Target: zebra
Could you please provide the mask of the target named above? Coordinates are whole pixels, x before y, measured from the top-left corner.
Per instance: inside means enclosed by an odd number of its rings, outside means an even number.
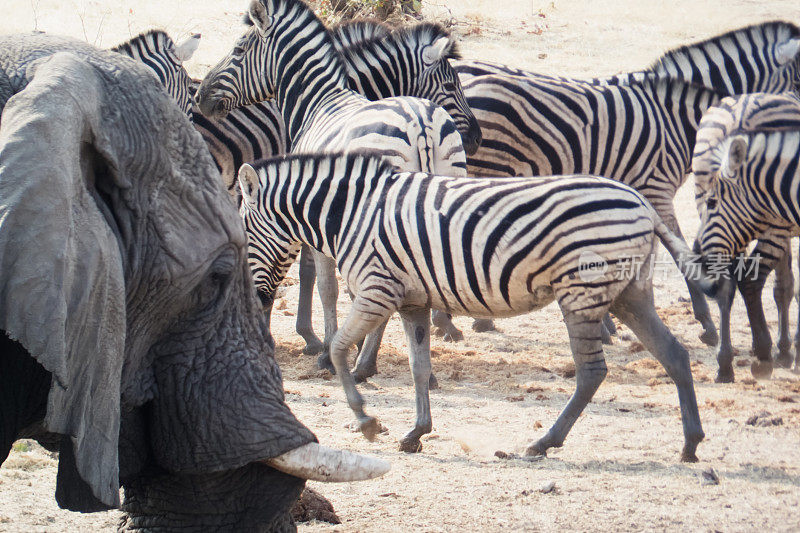
[[[529,455],[543,455],[550,447],[559,447],[607,373],[601,341],[601,318],[611,309],[660,361],[678,388],[685,439],[682,460],[696,461],[696,446],[703,438],[687,353],[654,312],[651,277],[623,274],[636,258],[641,258],[641,272],[648,272],[657,243],[656,235],[682,253],[691,253],[684,242],[671,234],[644,196],[620,182],[592,176],[480,179],[400,172],[375,154],[356,153],[345,154],[294,154],[242,166],[238,176],[244,200],[239,210],[250,238],[251,253],[264,257],[266,288],[273,293],[304,243],[334,259],[354,299],[347,318],[332,340],[331,354],[349,403],[365,436],[372,439],[381,425],[368,415],[347,364],[347,350],[396,311],[401,314],[407,338],[416,398],[417,416],[415,426],[400,442],[401,451],[419,452],[421,436],[432,429],[429,398],[431,309],[472,316],[495,317],[521,315],[556,301],[562,309],[576,366],[577,389],[550,431],[526,450]]]
[[[582,173],[596,174],[621,181],[642,192],[672,231],[682,237],[674,212],[673,197],[688,173],[697,127],[703,112],[726,95],[759,91],[770,92],[797,91],[800,80],[800,29],[786,22],[770,22],[740,29],[667,52],[646,70],[623,75],[584,80],[538,75],[474,74],[503,70],[489,64],[460,64],[455,67],[461,76],[468,103],[480,122],[484,139],[478,152],[468,158],[468,174],[477,176]],[[709,345],[716,345],[720,340],[702,293],[694,283],[688,282],[695,316],[704,328],[700,340]],[[728,350],[725,341],[728,334],[724,331],[720,351]],[[767,243],[759,247],[768,256]]]
[[[334,46],[345,62],[349,87],[373,101],[394,96],[412,96],[429,100],[447,111],[457,125],[466,153],[474,153],[481,142],[480,126],[468,106],[458,77],[450,65],[451,59],[460,58],[456,45],[448,31],[438,24],[422,23],[404,28],[393,30],[385,24],[373,21],[361,20],[341,24],[331,29]],[[238,188],[236,173],[243,163],[289,151],[289,143],[280,111],[273,99],[229,110],[227,116],[215,121],[197,112],[194,122],[209,146],[229,193],[236,196]],[[434,45],[442,47],[445,53],[433,69],[424,67],[423,60],[423,49]],[[201,81],[191,80],[191,94],[197,94]]]
[[[696,183],[696,195],[701,221],[695,247],[707,257],[731,258],[744,251],[748,243],[757,237],[763,241],[765,233],[772,236],[777,255],[787,251],[779,266],[787,272],[789,287],[779,287],[776,281],[776,300],[783,297],[787,308],[793,292],[789,249],[790,237],[800,232],[800,200],[796,188],[800,173],[800,100],[793,94],[779,95],[759,93],[724,99],[706,112],[701,121],[692,162]],[[770,350],[754,350],[757,359],[750,367],[755,377],[769,377],[773,369]],[[721,376],[733,381],[732,357],[719,360]],[[792,356],[788,348],[781,351],[776,361],[780,366],[791,367]],[[760,316],[750,314],[750,322],[764,323],[761,327],[769,336],[762,310]],[[778,317],[784,329],[788,330],[788,313],[781,312]],[[795,351],[800,354],[800,330],[795,338]],[[758,330],[753,327],[754,346],[764,346],[755,335]],[[757,280],[762,288],[765,276],[759,268]],[[734,292],[728,289],[726,303],[729,308]],[[794,370],[800,369],[800,357],[795,357]],[[771,342],[767,336],[766,344],[769,349]],[[736,281],[742,286],[741,274]],[[788,337],[784,342],[790,345]]]
[[[400,168],[415,170],[421,169],[462,176],[466,174],[466,158],[456,125],[446,112],[427,101],[406,97],[397,97],[371,102],[348,87],[346,64],[336,50],[330,33],[308,7],[298,0],[253,0],[246,20],[251,26],[238,42],[230,55],[213,68],[201,84],[197,94],[200,111],[212,118],[222,117],[232,108],[257,102],[274,95],[284,121],[290,146],[293,151],[321,149],[374,148],[380,150],[389,161]],[[319,289],[324,302],[335,302],[338,289],[333,262],[317,254],[315,258]],[[423,67],[433,67],[450,53],[450,39],[439,38],[421,51]],[[325,338],[330,340],[337,326],[333,305],[326,305]],[[261,285],[261,271],[265,268],[254,255],[251,259],[257,286]],[[271,300],[261,298],[267,309]]]
[[[142,33],[131,39],[112,48],[111,51],[123,54],[143,63],[150,68],[169,94],[191,120],[194,101],[190,87],[191,80],[182,63],[189,60],[199,45],[201,34],[195,33],[181,43],[176,45],[167,33],[161,30],[154,29]]]

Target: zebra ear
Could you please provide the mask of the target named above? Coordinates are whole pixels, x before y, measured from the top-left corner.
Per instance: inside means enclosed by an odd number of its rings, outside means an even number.
[[[431,65],[441,59],[450,44],[450,39],[447,37],[441,37],[425,48],[422,55],[423,60],[426,65]]]
[[[198,49],[201,36],[201,33],[196,33],[191,36],[179,44],[175,45],[175,54],[180,61],[184,62],[189,60],[197,49]]]
[[[800,39],[794,38],[796,39],[790,39],[788,42],[777,45],[776,50],[776,60],[779,65],[784,65],[789,63],[795,59],[800,49]]]
[[[238,180],[243,199],[243,201],[251,205],[255,205],[259,186],[259,179],[256,170],[250,165],[245,163],[240,168],[238,175]]]
[[[738,170],[745,163],[748,149],[748,142],[745,136],[739,135],[732,138],[729,144],[727,153],[723,161],[723,167],[727,176],[733,176]]]
[[[248,11],[250,19],[255,27],[258,33],[263,36],[272,24],[272,17],[268,11],[266,5],[259,0],[252,0]]]

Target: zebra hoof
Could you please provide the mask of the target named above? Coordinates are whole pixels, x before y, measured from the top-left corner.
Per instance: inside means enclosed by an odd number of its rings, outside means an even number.
[[[719,341],[719,337],[715,328],[713,327],[705,329],[699,336],[699,339],[705,344],[712,347],[717,345]]]
[[[789,369],[792,367],[793,358],[791,353],[783,352],[778,355],[775,359],[775,365],[780,368],[784,368]]]
[[[681,455],[681,462],[693,463],[697,463],[699,460],[696,455],[695,451],[684,448]]]
[[[374,441],[376,437],[381,431],[381,425],[377,419],[373,417],[369,416],[364,417],[359,419],[359,428],[362,433],[370,442]]]
[[[439,389],[439,386],[438,381],[434,374],[431,374],[429,380],[429,388],[430,390],[434,390]]]
[[[759,379],[769,379],[771,376],[773,368],[773,365],[771,361],[763,361],[755,360],[751,365],[751,373],[754,378]]]
[[[403,452],[410,453],[419,453],[422,449],[422,445],[419,439],[420,438],[406,437],[400,441],[399,450]]]
[[[314,341],[306,342],[306,345],[303,350],[303,355],[315,355],[319,354],[324,350],[324,346],[322,342],[318,340]]]
[[[334,366],[331,361],[329,352],[325,351],[318,357],[317,362],[317,366],[319,369],[331,371],[330,372],[335,375],[336,374],[336,370]]]
[[[715,378],[715,383],[732,383],[735,381],[733,368],[724,370],[723,369],[719,369]]]
[[[477,319],[473,322],[472,327],[473,331],[480,333],[492,331],[497,330],[492,320],[488,319]]]
[[[456,328],[453,329],[444,334],[443,340],[447,342],[456,342],[463,341],[464,337],[462,332]]]
[[[375,367],[361,369],[357,367],[352,374],[356,382],[357,383],[361,383],[366,382],[367,379],[377,374],[377,368]]]

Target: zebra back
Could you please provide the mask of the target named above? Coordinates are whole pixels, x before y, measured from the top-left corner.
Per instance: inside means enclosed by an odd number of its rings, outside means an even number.
[[[195,33],[177,46],[166,32],[154,29],[142,33],[131,39],[112,48],[112,51],[123,54],[143,63],[150,68],[169,94],[183,111],[192,119],[193,93],[190,89],[191,80],[182,63],[189,60],[198,46],[201,34]]]
[[[479,180],[438,176],[422,173],[398,173],[375,155],[352,153],[347,154],[297,154],[256,163],[254,169],[244,166],[240,176],[245,197],[241,212],[253,244],[249,255],[263,270],[260,277],[261,290],[270,295],[283,275],[274,272],[282,269],[299,243],[307,244],[336,259],[340,270],[351,287],[363,287],[367,276],[372,273],[404,284],[408,294],[422,294],[422,304],[461,314],[500,316],[527,312],[553,300],[553,287],[606,291],[608,285],[576,276],[581,254],[590,252],[611,265],[653,252],[656,213],[638,192],[620,183],[591,176],[560,176],[540,179],[508,178]],[[624,283],[619,288],[603,294],[611,299]]]
[[[800,196],[795,185],[800,178],[800,99],[792,94],[772,94],[757,93],[722,99],[720,104],[709,109],[701,121],[692,163],[696,184],[696,198],[701,218],[701,228],[698,239],[704,252],[727,255],[739,252],[754,238],[765,230],[775,228],[782,230],[800,228]]]
[[[746,93],[765,92],[797,91],[800,87],[800,28],[788,22],[775,21],[744,27],[695,43],[679,47],[665,53],[651,65],[649,70],[659,75],[681,80],[713,89],[721,95],[728,96]]]

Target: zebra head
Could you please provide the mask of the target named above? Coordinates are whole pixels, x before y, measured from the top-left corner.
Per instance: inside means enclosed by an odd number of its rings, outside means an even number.
[[[208,117],[218,119],[224,117],[229,110],[263,101],[277,95],[282,102],[286,99],[295,99],[299,96],[289,89],[300,72],[313,68],[319,79],[336,80],[345,85],[344,70],[327,31],[311,10],[300,0],[253,0],[244,21],[249,27],[236,44],[230,54],[213,67],[204,79],[197,93],[198,104],[202,113]]]
[[[696,200],[701,222],[696,245],[704,256],[730,257],[744,250],[750,241],[770,225],[786,225],[780,220],[786,206],[794,201],[790,198],[777,198],[784,193],[780,185],[781,179],[797,169],[797,154],[781,135],[800,132],[800,99],[790,94],[777,95],[758,93],[723,99],[718,106],[710,108],[701,119],[691,167],[695,175]]]
[[[193,54],[199,45],[201,34],[194,34],[182,42],[176,45],[170,37],[162,30],[150,30],[112,48],[112,51],[123,54],[143,63],[150,68],[171,97],[191,120],[194,101],[190,88],[191,79],[183,65]]]
[[[372,100],[394,96],[409,96],[426,99],[445,109],[454,121],[461,136],[465,152],[470,155],[476,152],[482,140],[481,130],[477,120],[467,102],[459,79],[449,60],[461,58],[456,45],[451,35],[439,24],[423,23],[390,31],[385,25],[370,21],[359,21],[342,25],[332,30],[334,44],[346,62],[350,87]]]
[[[240,211],[248,237],[248,260],[259,298],[268,317],[273,303],[275,293],[300,251],[301,243],[291,236],[285,223],[273,214],[273,210],[261,205],[265,200],[264,191],[269,183],[276,183],[277,179],[275,175],[276,165],[261,169],[257,172],[250,164],[243,164],[239,171],[238,180],[242,196]],[[273,174],[272,180],[268,174],[271,169]]]

